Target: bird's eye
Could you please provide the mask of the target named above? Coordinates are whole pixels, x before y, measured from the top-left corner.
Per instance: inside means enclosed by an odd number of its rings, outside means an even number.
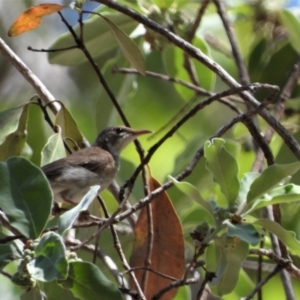
[[[123,128],[118,127],[117,129],[116,127],[116,133],[119,134],[120,134],[124,131]]]

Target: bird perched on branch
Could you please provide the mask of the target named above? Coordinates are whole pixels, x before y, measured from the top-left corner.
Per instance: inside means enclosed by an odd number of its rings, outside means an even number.
[[[42,167],[42,169],[49,181],[54,195],[54,202],[66,202],[74,205],[78,203],[88,191],[91,185],[100,185],[100,191],[102,191],[110,186],[114,180],[119,167],[119,157],[121,152],[129,143],[142,134],[151,133],[149,130],[134,130],[127,127],[117,126],[115,127],[109,127],[103,130],[98,136],[94,144],[90,147],[78,151],[66,157],[50,163]]]

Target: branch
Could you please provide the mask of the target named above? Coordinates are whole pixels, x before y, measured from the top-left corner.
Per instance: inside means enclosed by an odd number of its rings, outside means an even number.
[[[24,63],[9,47],[0,37],[0,52],[19,72],[29,83],[32,86],[44,103],[49,104],[50,108],[54,114],[57,114],[61,107],[58,102],[50,103],[55,100],[55,98],[46,87],[40,80]]]
[[[188,53],[192,57],[199,61],[219,76],[221,80],[231,87],[240,87],[240,84],[228,73],[219,65],[210,58],[204,54],[197,48],[192,45],[172,32],[146,17],[143,16],[135,11],[112,0],[93,0],[96,2],[101,3],[125,14],[156,32],[162,35],[175,45]],[[300,160],[300,147],[296,139],[292,136],[289,133],[266,109],[263,109],[258,112],[265,120],[281,137],[294,155]],[[239,94],[248,106],[253,107],[257,107],[260,103],[249,92],[243,91]]]
[[[300,280],[300,271],[291,261],[281,257],[275,254],[273,251],[264,249],[250,249],[249,252],[249,254],[257,255],[261,256],[265,256],[274,261],[278,264],[286,265],[285,268],[289,273],[291,275],[297,279]],[[289,262],[287,265],[285,264],[288,262]]]

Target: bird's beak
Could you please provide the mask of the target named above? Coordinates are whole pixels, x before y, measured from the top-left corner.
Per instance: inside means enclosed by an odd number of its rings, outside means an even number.
[[[149,130],[133,130],[133,136],[136,137],[140,136],[141,135],[146,134],[153,133],[153,131]]]

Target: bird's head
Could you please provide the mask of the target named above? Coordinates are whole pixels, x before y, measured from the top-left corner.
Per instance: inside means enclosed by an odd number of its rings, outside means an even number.
[[[153,131],[145,130],[135,130],[127,127],[121,126],[118,126],[114,127],[109,127],[103,130],[98,136],[94,144],[94,145],[98,146],[115,154],[119,154],[125,147],[137,137],[143,134],[150,133]]]

